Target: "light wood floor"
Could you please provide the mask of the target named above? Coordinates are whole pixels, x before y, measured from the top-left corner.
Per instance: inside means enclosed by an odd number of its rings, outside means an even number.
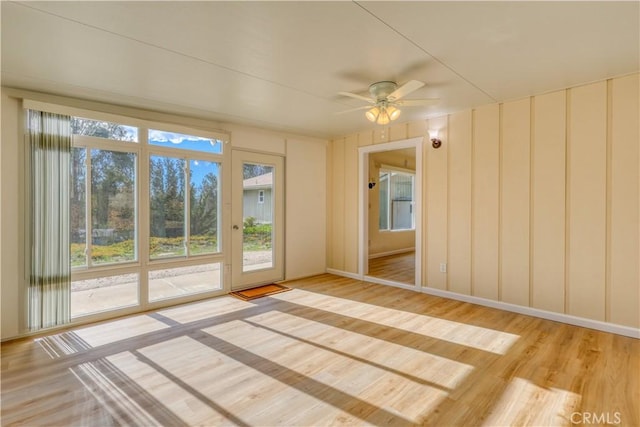
[[[408,252],[399,254],[376,258],[369,259],[369,266],[368,275],[378,278],[390,280],[408,284],[415,284],[415,252]]]
[[[388,425],[568,425],[583,413],[604,414],[626,426],[638,426],[640,345],[638,340],[402,290],[328,275],[288,283],[295,289],[271,297],[245,302],[228,296],[74,329],[36,339],[29,339],[2,344],[2,425],[95,426],[122,425],[150,426],[227,425],[253,426]]]

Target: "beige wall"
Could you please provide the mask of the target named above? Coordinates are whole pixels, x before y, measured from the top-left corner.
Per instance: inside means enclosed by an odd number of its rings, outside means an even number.
[[[286,203],[285,222],[286,249],[285,254],[285,278],[290,279],[322,273],[326,270],[326,243],[327,194],[326,179],[327,141],[244,126],[211,122],[204,120],[143,111],[121,107],[47,95],[32,94],[28,97],[35,100],[153,120],[170,122],[207,129],[222,129],[231,133],[231,147],[252,150],[284,156],[286,165],[285,198]],[[1,117],[2,125],[0,182],[1,208],[0,227],[1,239],[0,303],[1,339],[7,339],[24,333],[24,305],[22,289],[24,285],[24,250],[22,232],[24,225],[22,159],[20,149],[20,103],[14,96],[16,91],[2,88],[2,106]]]
[[[2,104],[2,125],[0,145],[2,152],[1,160],[0,193],[0,206],[2,213],[0,225],[2,238],[1,243],[0,275],[1,315],[1,333],[3,338],[17,335],[23,326],[21,304],[23,300],[20,292],[23,281],[23,255],[24,247],[20,232],[23,226],[23,216],[21,189],[20,182],[22,159],[19,147],[19,103],[14,99],[10,98],[3,93],[1,97]]]
[[[443,146],[436,151],[425,138],[424,161],[424,223],[423,286],[631,327],[640,327],[640,241],[639,74],[627,76],[515,101],[489,105],[421,122],[404,123],[333,140],[330,144],[332,181],[330,191],[328,268],[357,274],[357,264],[351,261],[357,255],[357,246],[346,243],[351,237],[346,230],[358,230],[357,207],[346,201],[356,197],[357,181],[344,178],[358,170],[356,147],[425,135],[429,128],[439,128]],[[448,273],[439,273],[439,263],[448,263]]]

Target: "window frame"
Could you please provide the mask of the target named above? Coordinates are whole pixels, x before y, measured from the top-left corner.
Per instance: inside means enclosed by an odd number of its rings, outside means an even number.
[[[222,246],[224,242],[222,230],[222,187],[221,183],[224,168],[222,155],[207,153],[179,148],[158,147],[161,150],[156,150],[157,146],[150,146],[147,159],[147,167],[148,169],[150,165],[151,156],[158,156],[171,158],[185,160],[185,203],[184,207],[185,215],[184,219],[185,239],[185,255],[163,258],[151,258],[149,250],[148,260],[151,265],[165,260],[169,261],[182,258],[203,258],[209,256],[218,256],[222,254]],[[217,233],[218,231],[218,251],[213,253],[191,255],[189,246],[191,234],[190,229],[190,216],[191,190],[188,181],[190,166],[190,162],[195,160],[216,163],[219,165],[218,198]],[[146,193],[149,197],[148,202],[150,202],[150,169],[146,177],[149,191]],[[149,220],[149,238],[151,237],[150,232],[150,218],[146,218]],[[151,213],[150,206],[146,213]]]
[[[87,261],[86,266],[71,267],[73,281],[74,274],[82,271],[97,270],[104,268],[110,270],[119,266],[139,265],[139,200],[140,148],[137,143],[128,141],[120,141],[84,135],[72,135],[72,149],[81,148],[87,152],[85,167],[85,213],[86,247],[85,252]],[[135,216],[134,222],[135,232],[135,259],[127,262],[92,265],[91,258],[91,243],[93,228],[91,213],[91,177],[92,167],[91,156],[87,154],[94,150],[110,151],[122,153],[131,153],[136,155],[135,166],[135,173],[134,196],[135,204],[134,208]]]
[[[378,175],[379,182],[381,182],[383,174],[387,174],[387,190],[386,207],[387,219],[386,217],[387,228],[380,228],[380,221],[378,221],[378,232],[401,232],[414,231],[416,230],[415,217],[415,207],[416,179],[416,171],[387,165],[382,165],[379,170]],[[399,174],[411,177],[411,228],[393,228],[393,217],[392,213],[393,205],[393,195],[394,191],[392,183],[393,174]],[[379,192],[379,206],[381,205],[382,199]],[[379,216],[380,214],[380,209],[378,208]]]
[[[73,134],[72,148],[99,149],[136,153],[135,209],[136,245],[136,261],[108,264],[78,267],[72,268],[72,281],[98,278],[116,275],[134,273],[138,274],[138,299],[137,304],[84,314],[72,316],[70,324],[81,324],[178,304],[200,300],[225,293],[229,286],[230,275],[228,271],[230,247],[223,225],[230,222],[227,206],[231,185],[230,166],[231,151],[227,144],[230,140],[230,133],[212,129],[203,121],[198,125],[192,125],[199,120],[182,118],[158,113],[128,110],[140,117],[154,117],[154,119],[145,119],[28,99],[23,99],[22,106],[24,110],[31,109],[68,115],[96,121],[104,121],[138,128],[138,141],[124,141],[93,136]],[[201,254],[185,257],[150,261],[148,241],[150,232],[149,225],[149,198],[144,195],[149,193],[149,160],[152,152],[173,157],[181,157],[188,156],[195,160],[214,161],[220,164],[218,187],[218,252],[213,254]],[[220,264],[221,280],[219,288],[166,299],[150,299],[148,283],[150,271],[159,269],[201,265],[215,263]],[[170,147],[154,146],[148,143],[148,129],[160,130],[203,137],[221,141],[221,153],[209,153]],[[85,217],[90,215],[90,191],[86,196]],[[85,184],[90,186],[90,169],[88,169]],[[87,236],[87,246],[91,241],[91,236]],[[158,117],[171,122],[158,121]],[[183,126],[180,121],[190,123]]]

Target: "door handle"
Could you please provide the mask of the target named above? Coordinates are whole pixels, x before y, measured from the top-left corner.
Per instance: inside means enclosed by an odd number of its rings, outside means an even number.
[[[235,230],[238,230],[239,228],[239,226],[237,225],[233,225],[233,227],[231,227]]]

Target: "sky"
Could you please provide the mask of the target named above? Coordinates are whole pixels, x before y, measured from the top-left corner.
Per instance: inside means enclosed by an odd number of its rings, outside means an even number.
[[[180,148],[214,154],[218,154],[222,152],[222,143],[212,139],[170,132],[155,130],[149,130],[148,140],[151,145],[168,147],[173,148]],[[212,172],[217,175],[219,174],[219,167],[217,163],[200,160],[190,160],[191,180],[198,186],[202,181],[204,177],[207,173]]]

